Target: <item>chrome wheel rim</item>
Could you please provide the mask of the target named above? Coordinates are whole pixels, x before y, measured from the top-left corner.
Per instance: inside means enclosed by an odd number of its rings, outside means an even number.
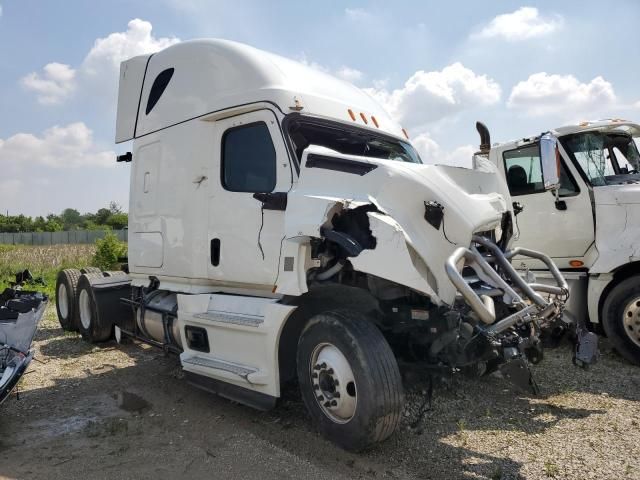
[[[91,323],[91,316],[90,299],[87,290],[82,289],[80,293],[79,298],[79,306],[80,320],[82,325],[85,330],[89,330]]]
[[[634,344],[640,347],[640,297],[637,297],[629,302],[625,308],[623,314],[623,322],[624,330],[627,335]]]
[[[59,312],[61,317],[66,320],[69,314],[69,308],[66,285],[63,283],[61,283],[58,288],[58,306]]]
[[[349,362],[339,349],[330,343],[323,343],[316,346],[311,355],[309,369],[314,396],[322,412],[335,423],[344,424],[350,421],[355,414],[357,406],[357,390],[353,372]]]

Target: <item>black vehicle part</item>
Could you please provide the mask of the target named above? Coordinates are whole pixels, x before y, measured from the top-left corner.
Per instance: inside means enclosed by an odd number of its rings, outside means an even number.
[[[304,402],[314,422],[324,436],[347,450],[358,451],[389,437],[397,427],[400,419],[403,403],[403,388],[397,362],[389,345],[381,333],[365,314],[348,310],[337,310],[316,315],[307,324],[299,340],[297,355],[297,367],[299,384]],[[346,421],[340,423],[326,414],[319,402],[332,402],[331,399],[319,398],[313,375],[318,375],[317,366],[311,365],[314,353],[318,347],[327,344],[336,347],[346,359],[353,374],[355,384],[345,386],[349,395],[356,396],[356,406],[353,415]]]
[[[77,296],[77,289],[78,281],[81,275],[81,271],[76,269],[65,269],[58,273],[56,281],[56,310],[59,322],[63,330],[70,331],[78,331],[78,322],[76,306]]]
[[[528,364],[524,357],[521,356],[500,365],[499,369],[505,378],[510,381],[521,390],[525,391],[529,391],[535,395],[539,394],[539,388],[533,377]]]
[[[640,275],[634,275],[615,285],[608,293],[602,307],[602,322],[604,330],[616,351],[630,362],[636,365],[640,365],[640,344],[636,343],[632,338],[640,343]]]
[[[114,321],[125,322],[132,320],[132,311],[130,307],[120,302],[120,298],[130,292],[130,279],[124,276],[104,277],[97,275],[86,274],[81,276],[78,282],[78,292],[76,306],[79,320],[78,325],[81,334],[84,339],[92,343],[104,342],[112,337]]]

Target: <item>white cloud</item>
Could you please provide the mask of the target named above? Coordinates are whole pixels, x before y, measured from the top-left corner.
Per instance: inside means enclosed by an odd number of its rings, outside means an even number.
[[[41,74],[33,72],[24,77],[21,81],[24,87],[37,93],[38,101],[42,104],[56,104],[60,103],[72,94],[76,86],[76,72],[68,65],[54,62],[46,65]]]
[[[426,164],[436,164],[457,166],[471,168],[473,155],[476,150],[473,146],[469,145],[461,146],[456,148],[452,151],[447,151],[441,148],[439,144],[430,137],[429,133],[422,133],[411,140],[421,157],[422,161]]]
[[[509,108],[522,110],[531,115],[535,116],[567,112],[576,113],[582,112],[591,113],[605,109],[614,105],[616,101],[616,96],[612,84],[600,76],[596,77],[588,83],[582,83],[572,75],[547,74],[546,71],[530,75],[527,80],[520,82],[513,87],[507,104]]]
[[[511,13],[498,15],[478,33],[471,36],[477,38],[489,38],[500,37],[508,41],[520,41],[536,37],[544,36],[552,33],[562,27],[564,23],[563,17],[558,15],[551,17],[542,17],[539,13],[537,8],[531,7],[522,7]]]
[[[37,94],[39,102],[45,104],[56,104],[61,103],[77,90],[77,83],[80,87],[97,89],[101,93],[100,97],[115,97],[120,62],[134,56],[154,52],[167,47],[179,41],[176,37],[167,37],[157,38],[152,35],[152,26],[150,22],[134,19],[129,22],[126,31],[113,33],[104,38],[97,39],[80,66],[74,69],[67,65],[56,63],[50,63],[44,67],[42,73],[32,72],[22,79],[23,86]]]
[[[152,26],[150,22],[137,19],[133,19],[128,24],[127,32],[112,33],[106,37],[97,39],[83,62],[82,69],[87,75],[96,75],[106,72],[115,72],[119,71],[120,62],[134,56],[158,51],[178,42],[179,38],[171,37],[155,38],[152,34]]]
[[[390,92],[385,89],[370,88],[365,90],[381,103],[400,123],[409,128],[417,128],[426,124],[471,107],[493,105],[501,99],[501,89],[497,82],[485,75],[478,75],[458,62],[437,71],[426,72],[421,70],[413,74],[405,83],[403,87]]]
[[[345,14],[348,19],[357,22],[366,21],[372,18],[372,14],[366,10],[361,8],[345,8]]]
[[[45,130],[40,137],[30,133],[18,133],[4,140],[0,139],[0,165],[4,168],[13,167],[13,169],[19,169],[24,166],[32,167],[36,165],[57,168],[67,168],[97,166],[102,167],[109,167],[115,165],[115,153],[111,151],[102,151],[94,145],[92,132],[82,121],[62,126],[55,126]]]
[[[352,83],[356,83],[362,79],[364,75],[361,71],[346,66],[342,66],[341,68],[336,71],[336,75],[344,80]]]

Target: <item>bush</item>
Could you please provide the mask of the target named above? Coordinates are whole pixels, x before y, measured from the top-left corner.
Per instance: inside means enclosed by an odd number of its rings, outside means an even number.
[[[119,258],[127,256],[127,247],[126,243],[120,241],[115,234],[108,232],[103,239],[96,240],[96,251],[92,262],[94,266],[98,267],[102,270],[110,270],[118,268]]]

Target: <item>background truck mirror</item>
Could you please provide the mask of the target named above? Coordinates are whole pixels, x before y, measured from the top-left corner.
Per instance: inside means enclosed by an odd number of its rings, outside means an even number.
[[[543,181],[545,190],[555,190],[559,188],[560,184],[560,164],[559,155],[556,137],[549,133],[545,133],[540,138],[539,144],[542,167]]]

